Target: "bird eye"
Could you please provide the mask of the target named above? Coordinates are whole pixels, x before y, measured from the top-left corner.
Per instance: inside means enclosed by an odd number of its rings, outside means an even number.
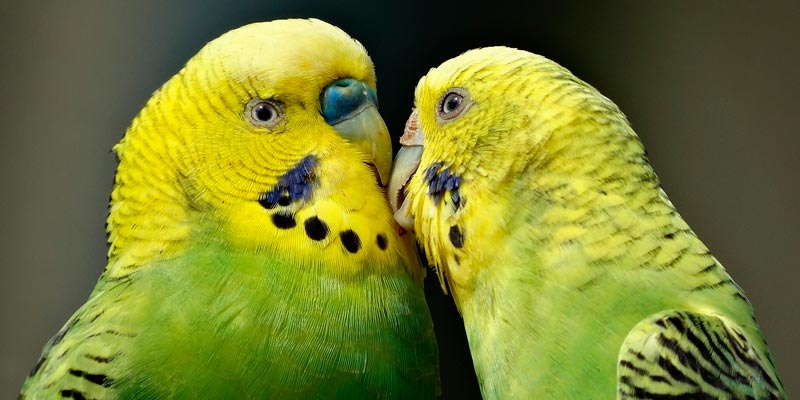
[[[273,100],[254,99],[247,103],[245,112],[250,123],[257,127],[261,127],[271,129],[275,128],[283,119],[284,115],[283,105],[278,102]]]
[[[450,93],[443,99],[442,110],[442,114],[451,114],[458,111],[458,109],[462,106],[463,102],[463,97],[455,93]]]
[[[464,89],[458,88],[453,88],[443,95],[438,105],[437,116],[439,119],[444,121],[453,119],[462,114],[467,108],[469,101],[468,93]]]
[[[276,118],[276,110],[271,104],[267,103],[260,103],[254,108],[253,113],[253,118],[261,122],[268,122]]]

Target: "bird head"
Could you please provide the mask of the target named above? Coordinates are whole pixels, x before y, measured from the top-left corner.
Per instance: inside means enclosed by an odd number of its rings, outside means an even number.
[[[343,210],[386,208],[368,198],[383,198],[381,186],[388,180],[392,153],[388,131],[377,110],[376,83],[373,65],[363,46],[340,29],[319,20],[283,20],[251,24],[229,32],[210,42],[150,99],[114,150],[120,159],[108,222],[111,259],[124,253],[124,259],[117,264],[133,265],[149,258],[179,253],[190,235],[195,243],[224,237],[238,247],[255,251],[269,247],[276,252],[297,242],[310,241],[303,229],[290,229],[337,203]],[[347,221],[338,214],[323,227],[332,232]]]
[[[415,92],[415,107],[407,123],[389,186],[389,197],[397,220],[404,229],[416,231],[430,262],[437,266],[443,289],[447,278],[456,278],[464,282],[471,281],[481,268],[468,261],[482,258],[491,242],[509,234],[510,225],[520,223],[518,210],[542,208],[546,201],[567,201],[567,199],[545,199],[552,189],[559,187],[579,191],[584,187],[595,187],[599,190],[606,185],[596,166],[627,160],[644,160],[641,145],[617,106],[590,86],[553,61],[525,51],[504,47],[490,47],[469,51],[445,62],[420,79]]]

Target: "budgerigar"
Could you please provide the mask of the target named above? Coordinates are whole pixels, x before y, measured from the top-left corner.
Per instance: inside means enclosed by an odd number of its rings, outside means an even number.
[[[750,305],[742,291],[685,222],[663,192],[639,139],[616,104],[562,67],[543,57],[503,46],[470,51],[431,70],[416,87],[415,107],[400,143],[407,145],[398,155],[389,189],[398,221],[416,233],[431,263],[436,264],[443,287],[446,281],[463,318],[482,394],[487,399],[774,399],[786,397]]]
[[[391,164],[391,144],[386,127],[377,112],[373,64],[362,46],[339,29],[319,20],[282,20],[248,25],[232,31],[209,43],[150,99],[115,149],[120,161],[110,204],[108,264],[90,298],[46,346],[20,393],[22,399],[147,399],[180,398],[191,399],[434,398],[438,392],[438,358],[431,320],[422,289],[423,273],[413,241],[399,237],[381,182],[386,182]]]

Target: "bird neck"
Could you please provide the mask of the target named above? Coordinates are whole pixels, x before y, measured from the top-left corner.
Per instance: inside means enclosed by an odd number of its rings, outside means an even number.
[[[453,216],[464,239],[463,249],[458,249],[452,260],[445,260],[455,299],[462,297],[459,292],[471,293],[486,265],[525,263],[527,268],[547,269],[559,267],[559,257],[553,257],[553,262],[530,263],[530,251],[538,254],[561,250],[565,246],[583,246],[586,236],[598,240],[620,240],[619,248],[623,249],[639,240],[646,240],[659,235],[691,232],[661,189],[657,177],[647,161],[642,144],[620,113],[615,120],[576,121],[572,124],[552,124],[548,137],[532,155],[522,155],[505,163],[504,172],[465,182],[460,189],[466,206]],[[441,242],[446,242],[448,230],[440,229]],[[487,244],[497,244],[490,252],[480,251]],[[695,237],[692,247],[705,248]],[[635,238],[630,237],[631,230],[638,232]],[[526,254],[519,256],[519,250],[524,249]],[[644,224],[645,218],[655,225]],[[605,126],[605,131],[599,131],[598,126]]]
[[[113,148],[120,159],[111,196],[107,228],[109,246],[108,255],[108,272],[112,275],[127,274],[131,268],[153,258],[157,255],[168,257],[181,251],[190,233],[190,215],[194,210],[188,206],[190,202],[181,182],[174,153],[183,147],[173,118],[158,107],[160,102],[168,102],[169,98],[177,96],[180,89],[173,79],[163,86],[150,100],[128,129],[124,138]]]

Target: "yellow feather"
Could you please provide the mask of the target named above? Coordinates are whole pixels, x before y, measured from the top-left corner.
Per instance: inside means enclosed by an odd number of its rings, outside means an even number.
[[[319,95],[325,86],[340,78],[354,78],[375,87],[373,64],[360,44],[338,28],[316,20],[287,20],[252,24],[228,33],[206,45],[180,72],[157,91],[127,131],[125,138],[113,148],[120,160],[108,223],[110,260],[107,274],[111,277],[125,275],[156,257],[169,258],[181,254],[196,227],[218,224],[220,232],[244,249],[264,249],[298,256],[298,263],[320,264],[320,246],[328,265],[340,266],[342,274],[358,273],[364,268],[389,268],[398,255],[414,254],[412,239],[399,237],[386,204],[368,200],[385,197],[373,181],[365,182],[364,178],[373,176],[364,154],[325,123],[319,111]],[[316,157],[318,182],[313,201],[295,216],[300,229],[283,230],[276,227],[256,200],[277,182],[280,177],[308,155]],[[346,226],[358,233],[366,250],[351,255],[341,246],[327,246],[329,241],[310,241],[302,228],[303,220],[315,214],[330,224],[333,236]],[[290,118],[272,131],[255,128],[244,118],[244,105],[253,97],[282,101]],[[387,237],[389,251],[373,250],[378,233]],[[413,274],[421,279],[423,271],[416,260],[405,260]],[[290,57],[275,63],[274,57]]]

